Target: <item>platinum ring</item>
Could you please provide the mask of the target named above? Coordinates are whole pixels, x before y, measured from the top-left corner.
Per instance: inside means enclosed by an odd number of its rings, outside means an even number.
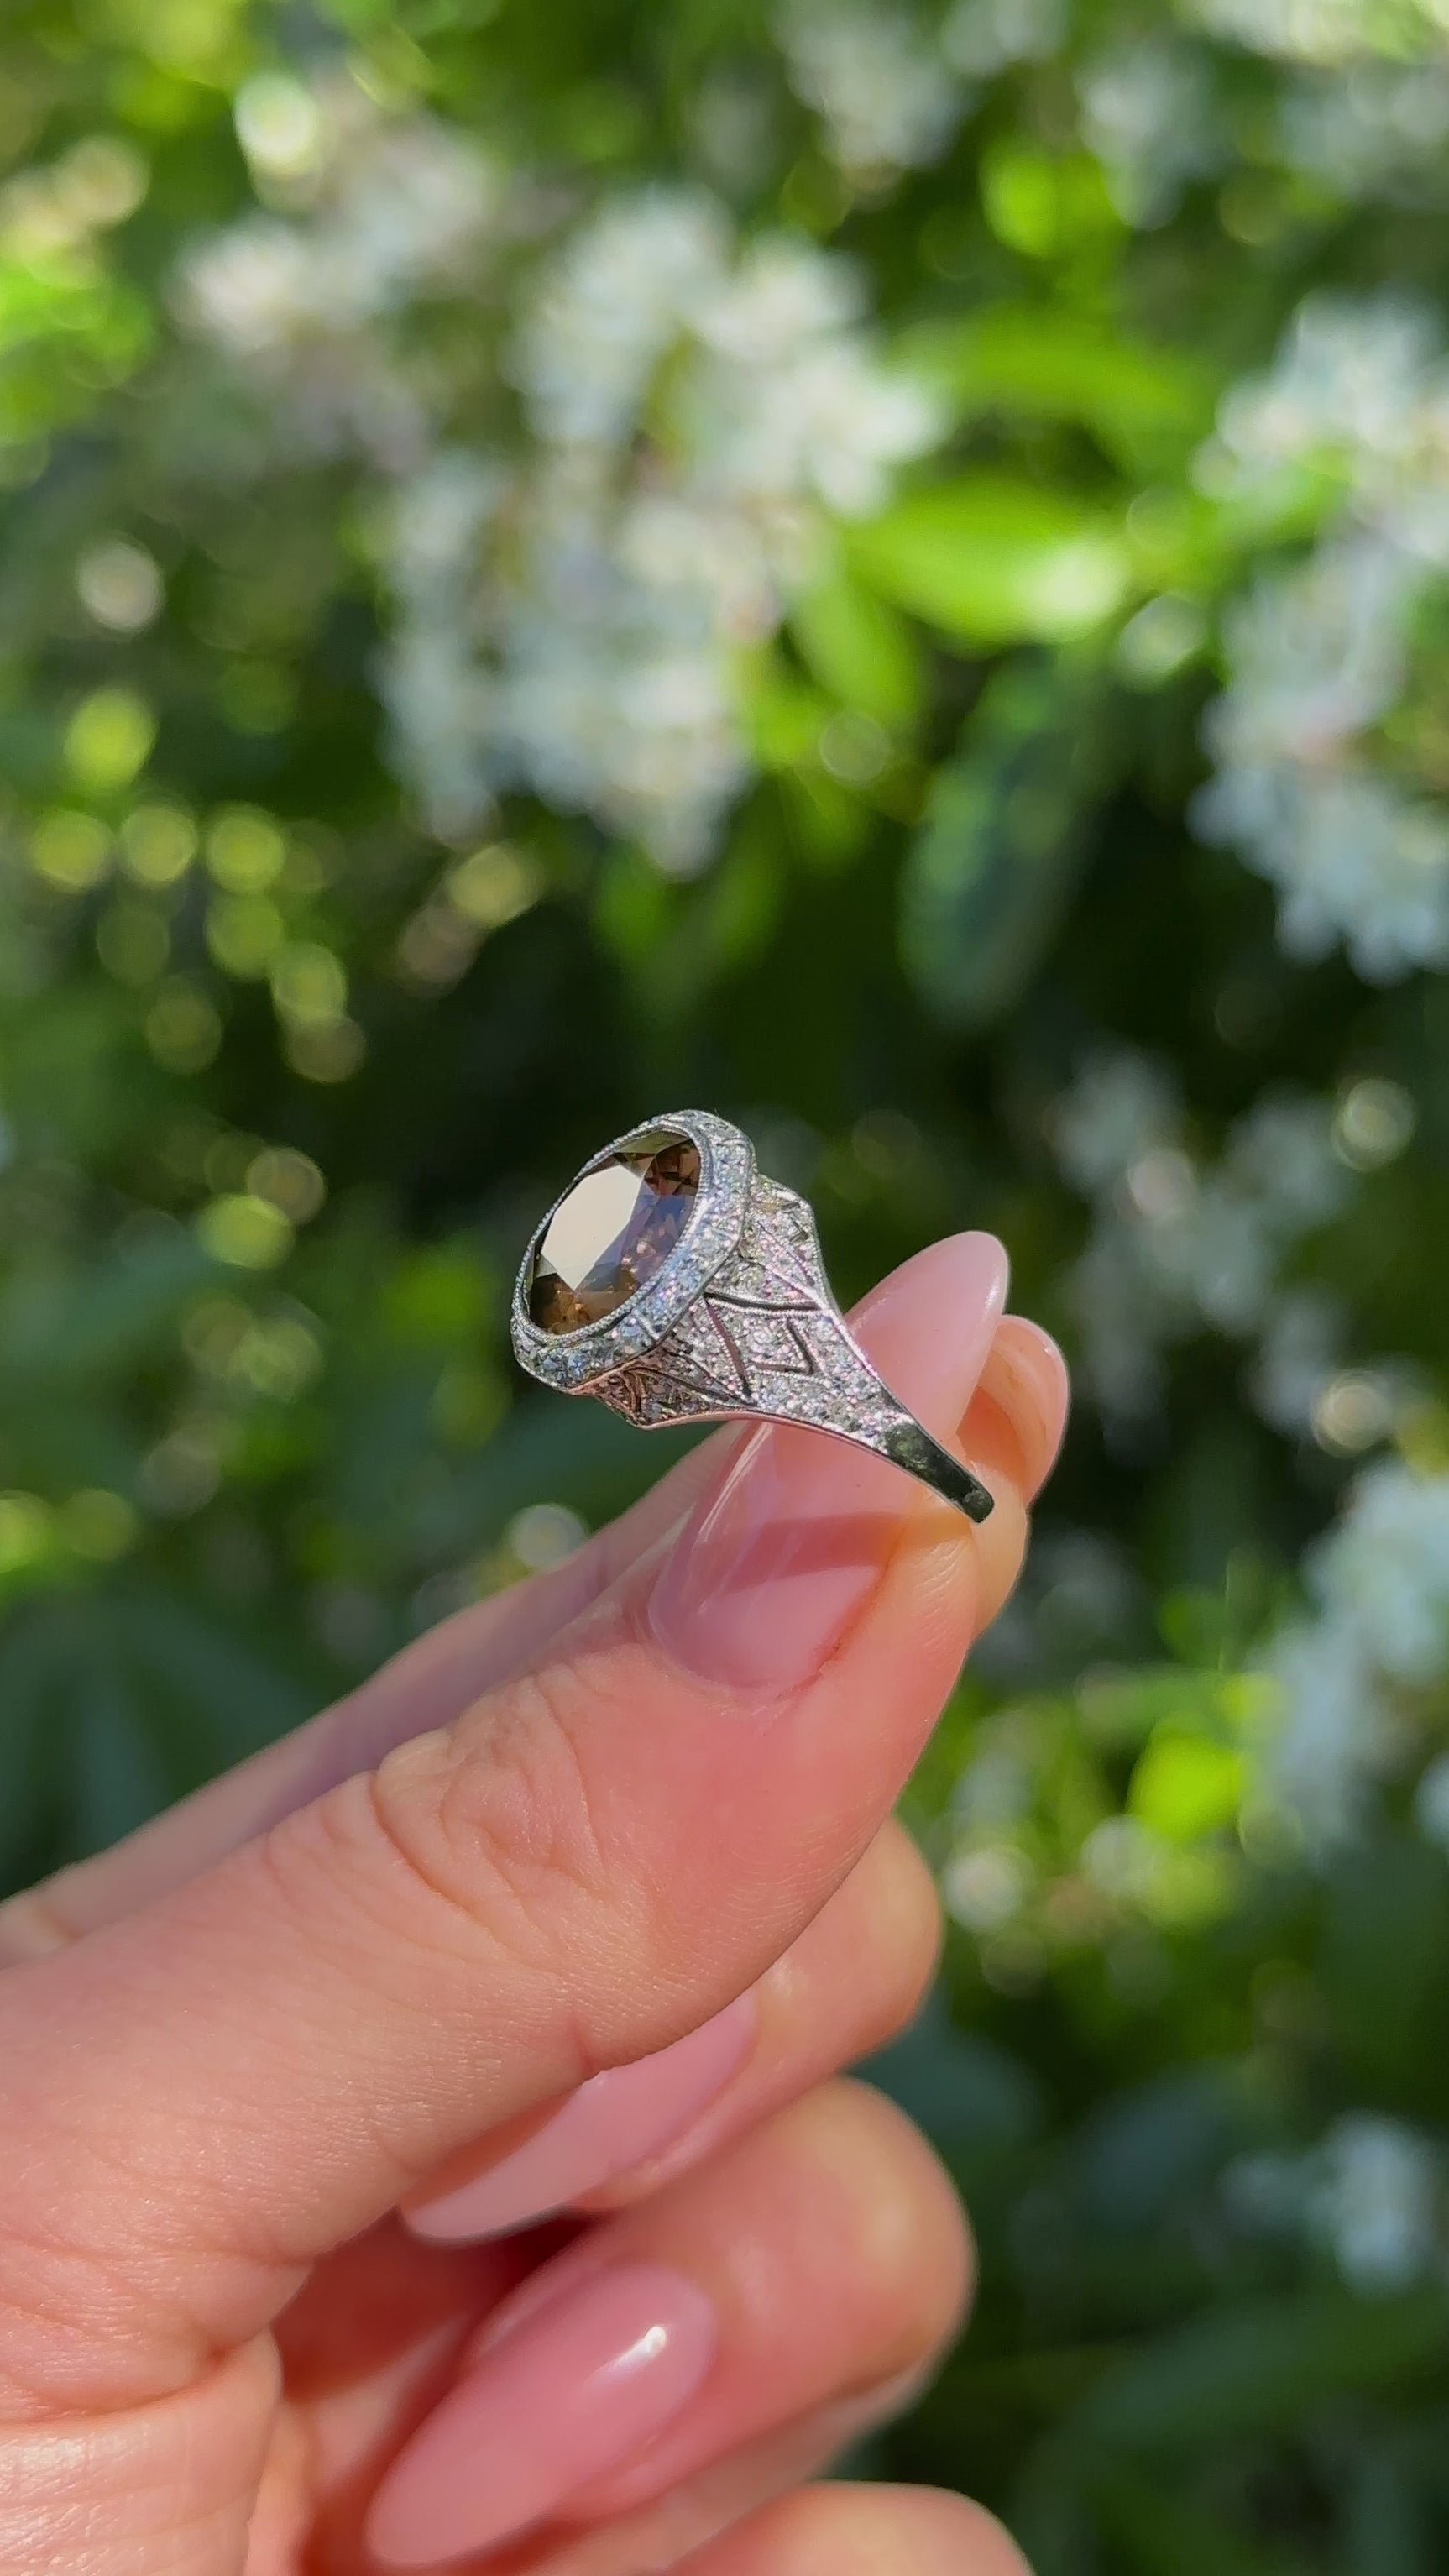
[[[749,1417],[805,1424],[889,1459],[979,1523],[994,1508],[991,1494],[893,1395],[853,1338],[826,1279],[813,1211],[804,1197],[760,1173],[747,1136],[709,1111],[687,1110],[649,1119],[611,1142],[578,1173],[536,1229],[520,1268],[512,1305],[512,1345],[523,1369],[557,1391],[595,1396],[642,1429],[696,1420]]]

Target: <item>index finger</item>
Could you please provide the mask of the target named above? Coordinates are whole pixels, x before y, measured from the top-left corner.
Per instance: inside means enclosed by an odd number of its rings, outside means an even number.
[[[125,2402],[170,2386],[271,2319],[308,2260],[373,2220],[466,2140],[608,2066],[660,2048],[741,1992],[811,1917],[878,1827],[951,1684],[983,1596],[997,1599],[1022,1547],[1025,1517],[1006,1425],[999,1456],[975,1457],[999,1504],[979,1530],[888,1466],[791,1427],[758,1430],[732,1454],[688,1521],[628,1568],[531,1670],[488,1693],[452,1726],[415,1739],[122,1925],[13,1975],[0,1990],[0,2032],[18,2140],[0,2231],[0,2389],[14,2406]],[[871,1317],[872,1358],[939,1437],[949,1439],[966,1410],[1002,1306],[1006,1260],[989,1238],[966,1235],[908,1263]]]
[[[43,1955],[165,1894],[354,1773],[373,1768],[403,1740],[457,1719],[481,1692],[524,1670],[566,1626],[687,1512],[741,1442],[740,1428],[729,1425],[679,1459],[635,1505],[592,1537],[566,1562],[445,1618],[319,1715],[130,1833],[123,1841],[0,1903],[0,1968]],[[1049,1472],[1061,1430],[1065,1393],[1060,1357],[1046,1336],[1020,1316],[1006,1315],[998,1326],[972,1400],[981,1423],[993,1407],[1018,1448],[1015,1478],[1028,1501]],[[890,1280],[863,1300],[851,1319],[868,1341],[877,1301],[892,1294]]]

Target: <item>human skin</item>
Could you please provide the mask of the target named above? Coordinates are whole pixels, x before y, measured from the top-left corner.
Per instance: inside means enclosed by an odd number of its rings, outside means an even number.
[[[884,1462],[786,1426],[721,1431],[564,1567],[445,1623],[338,1707],[117,1849],[0,1908],[0,2062],[7,2158],[0,2212],[0,2576],[335,2576],[442,2564],[488,2576],[896,2576],[1010,2576],[1022,2563],[1000,2528],[959,2496],[810,2483],[842,2444],[907,2400],[962,2317],[970,2250],[951,2186],[901,2114],[837,2072],[907,2021],[932,1970],[938,1929],[928,1875],[890,1811],[970,1645],[1009,1593],[1065,1417],[1065,1375],[1054,1344],[1005,1308],[1006,1258],[989,1236],[962,1235],[918,1255],[863,1303],[855,1328],[888,1382],[991,1486],[997,1509],[977,1528]]]

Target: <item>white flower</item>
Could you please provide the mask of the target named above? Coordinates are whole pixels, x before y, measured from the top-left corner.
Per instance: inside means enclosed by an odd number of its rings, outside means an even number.
[[[275,426],[280,444],[292,432],[323,453],[356,449],[392,470],[416,463],[427,442],[428,404],[422,389],[393,359],[380,329],[389,315],[429,287],[469,288],[499,210],[501,186],[489,160],[470,142],[431,118],[388,122],[355,90],[319,92],[319,117],[328,142],[311,207],[295,220],[260,214],[198,244],[180,267],[175,296],[184,320],[266,388],[270,405],[286,405]]]
[[[786,365],[802,343],[827,339],[861,320],[865,307],[864,282],[858,269],[842,258],[825,255],[806,243],[783,235],[757,239],[700,301],[692,318],[701,341],[732,365],[750,370]]]
[[[954,0],[941,29],[941,48],[948,62],[969,79],[985,79],[1016,63],[1048,59],[1058,48],[1067,32],[1067,14],[1064,0]]]
[[[1370,773],[1315,776],[1263,767],[1223,770],[1194,803],[1192,818],[1207,838],[1231,840],[1247,862],[1280,888],[1279,939],[1287,954],[1312,962],[1342,940],[1357,971],[1369,982],[1390,983],[1417,967],[1443,965],[1449,958],[1449,819]]]
[[[228,231],[191,255],[182,277],[192,317],[213,337],[243,357],[269,352],[330,318],[320,307],[319,266],[305,237],[296,227],[274,219],[259,219]]]
[[[264,387],[279,447],[362,454],[391,487],[378,547],[395,611],[380,674],[392,757],[434,827],[450,837],[472,828],[503,789],[522,788],[640,843],[672,874],[704,865],[752,769],[739,710],[738,652],[775,634],[825,513],[860,516],[884,504],[897,469],[941,434],[937,407],[917,384],[882,367],[866,323],[863,279],[848,262],[785,236],[740,243],[724,207],[700,189],[652,187],[606,202],[528,271],[503,341],[532,435],[516,456],[444,442],[447,370],[416,362],[394,325],[394,308],[434,286],[473,299],[497,287],[478,265],[496,211],[493,176],[468,143],[425,118],[384,119],[355,101],[323,116],[306,212],[252,219],[194,254],[183,287],[191,321]]]
[[[500,210],[501,192],[497,175],[484,154],[454,131],[433,120],[419,118],[381,128],[374,144],[351,170],[339,195],[334,240],[339,251],[344,247],[350,289],[360,305],[367,296],[374,311],[406,301],[421,287],[446,280],[467,285],[477,256]]]
[[[496,692],[476,659],[470,634],[436,620],[415,623],[402,619],[390,640],[380,686],[390,725],[390,746],[401,774],[415,784],[431,827],[449,839],[458,836],[482,819],[492,805],[495,768]]]
[[[1322,1101],[1270,1093],[1231,1131],[1217,1164],[1204,1164],[1187,1151],[1181,1110],[1163,1073],[1148,1061],[1126,1051],[1093,1059],[1049,1114],[1048,1133],[1066,1178],[1097,1203],[1093,1234],[1071,1277],[1073,1301],[1082,1330],[1084,1380],[1108,1417],[1125,1421],[1150,1411],[1161,1389],[1160,1351],[1205,1326],[1240,1339],[1267,1333],[1274,1324],[1281,1264],[1297,1242],[1336,1212],[1349,1184],[1331,1149],[1331,1113]]]
[[[1031,1892],[1032,1872],[1024,1855],[1009,1845],[984,1845],[960,1849],[949,1858],[942,1873],[942,1891],[949,1914],[970,1931],[985,1935],[1000,1929],[1019,1912]]]
[[[1339,2119],[1324,2138],[1310,2173],[1306,2211],[1311,2229],[1327,2244],[1349,2285],[1369,2295],[1402,2289],[1443,2270],[1443,2177],[1440,2151],[1431,2140],[1399,2121],[1362,2111]]]
[[[1184,183],[1219,166],[1223,151],[1207,67],[1200,54],[1161,38],[1128,43],[1085,64],[1077,79],[1084,139],[1108,173],[1110,192],[1125,220],[1144,227],[1160,223],[1173,211]]]
[[[1426,402],[1432,407],[1440,382],[1434,321],[1425,308],[1394,293],[1358,300],[1318,293],[1306,299],[1295,315],[1270,370],[1230,390],[1219,409],[1216,444],[1229,461],[1228,489],[1253,490],[1277,467],[1335,458],[1356,486],[1373,481],[1380,465],[1399,472],[1415,457],[1424,439]]]
[[[1318,178],[1340,196],[1402,201],[1422,194],[1426,183],[1443,185],[1443,151],[1449,140],[1449,68],[1435,63],[1371,63],[1329,73],[1304,73],[1286,90],[1280,117],[1281,148],[1289,164]]]
[[[1344,498],[1315,551],[1296,568],[1262,577],[1223,619],[1228,684],[1204,722],[1216,772],[1191,811],[1205,838],[1228,842],[1278,890],[1280,942],[1289,955],[1314,960],[1342,942],[1361,976],[1381,983],[1449,959],[1449,817],[1377,768],[1365,736],[1392,708],[1406,683],[1412,615],[1430,582],[1449,568],[1449,379],[1427,314],[1391,297],[1355,304],[1319,297],[1302,306],[1270,371],[1229,394],[1198,471],[1210,491],[1278,506],[1307,468],[1336,480]]]
[[[1449,1754],[1441,1754],[1427,1766],[1415,1792],[1414,1813],[1416,1823],[1425,1840],[1449,1856]]]
[[[1406,2123],[1378,2113],[1355,2110],[1336,2120],[1314,2147],[1301,2154],[1270,2153],[1238,2158],[1225,2175],[1227,2195],[1240,2220],[1256,2232],[1309,2238],[1328,2250],[1348,2284],[1368,2297],[1401,2290],[1426,2277],[1443,2278],[1446,2261],[1443,2155],[1438,2143]]]
[[[1211,711],[1206,730],[1207,745],[1224,766],[1250,768],[1275,762],[1314,764],[1331,755],[1343,737],[1358,731],[1387,711],[1402,684],[1404,664],[1403,626],[1414,577],[1397,550],[1361,530],[1324,545],[1306,564],[1288,575],[1262,578],[1225,618],[1224,641],[1231,676],[1229,688]]]
[[[508,479],[498,464],[464,448],[438,449],[425,468],[400,488],[391,515],[390,564],[394,584],[404,596],[425,601],[436,597],[441,587],[466,589],[477,569],[481,537],[508,493]]]
[[[655,190],[604,208],[539,274],[513,341],[513,365],[541,444],[511,477],[481,458],[438,457],[406,488],[391,539],[391,573],[413,640],[388,688],[401,762],[435,808],[427,781],[437,767],[449,810],[470,773],[478,800],[516,785],[640,841],[670,874],[691,873],[711,856],[723,817],[750,777],[732,662],[737,650],[772,635],[819,511],[860,512],[885,499],[893,467],[936,435],[935,412],[914,387],[881,371],[860,322],[862,284],[852,268],[801,243],[766,237],[739,253],[722,209],[698,195]],[[434,620],[445,630],[444,667],[456,668],[458,634],[471,632],[481,686],[448,692],[449,724],[416,723],[416,635]],[[466,759],[452,726],[472,705],[487,730]]]
[[[1346,1519],[1309,1558],[1310,1589],[1323,1609],[1351,1628],[1364,1656],[1385,1676],[1406,1684],[1429,1684],[1449,1670],[1449,1476],[1420,1476],[1396,1462],[1371,1469],[1358,1480]]]
[[[727,281],[730,252],[729,226],[721,208],[703,193],[657,187],[606,206],[545,272],[513,343],[512,369],[539,433],[546,441],[616,444],[629,434],[648,383],[665,352]]]
[[[1122,1426],[1150,1416],[1160,1403],[1166,1382],[1160,1349],[1184,1330],[1186,1320],[1178,1300],[1167,1291],[1166,1283],[1148,1270],[1128,1229],[1109,1220],[1102,1221],[1072,1273],[1069,1292],[1080,1335],[1080,1363],[1083,1385],[1109,1423]]]
[[[327,184],[305,218],[254,217],[198,246],[183,265],[181,289],[185,306],[199,327],[242,356],[254,355],[316,330],[336,337],[404,301],[429,282],[465,277],[500,208],[500,182],[485,155],[453,130],[424,116],[393,123],[369,113],[355,95],[345,129],[335,137]]]
[[[796,94],[823,116],[834,156],[847,173],[894,172],[931,163],[945,150],[961,117],[963,102],[956,78],[912,18],[900,9],[871,7],[866,0],[801,0],[780,19],[779,38]]]
[[[1265,1223],[1279,1241],[1288,1242],[1326,1221],[1342,1207],[1348,1189],[1343,1168],[1332,1150],[1330,1117],[1323,1102],[1294,1092],[1274,1091],[1262,1097],[1231,1131],[1223,1166],[1228,1189],[1262,1208]]]
[[[1255,1410],[1275,1429],[1300,1436],[1310,1429],[1319,1400],[1338,1368],[1344,1337],[1343,1316],[1336,1300],[1316,1290],[1295,1290],[1278,1297],[1269,1312],[1256,1358],[1249,1376],[1248,1391]]]
[[[1361,0],[1193,0],[1192,14],[1208,29],[1266,55],[1299,62],[1339,66],[1372,57],[1377,50],[1391,55],[1404,49],[1405,38],[1417,34],[1422,46],[1432,45],[1441,34],[1442,18],[1432,0],[1405,0],[1401,9],[1376,9]]]
[[[1449,1675],[1449,1476],[1420,1476],[1397,1461],[1384,1461],[1358,1476],[1342,1519],[1304,1560],[1310,1614],[1289,1624],[1265,1659],[1281,1693],[1282,1719],[1265,1756],[1265,1786],[1300,1820],[1313,1846],[1326,1846],[1354,1828],[1375,1775],[1404,1759],[1413,1738],[1406,1733],[1404,1693],[1423,1689]]]
[[[896,469],[932,444],[939,420],[928,394],[907,380],[886,377],[863,350],[836,338],[802,345],[786,366],[718,386],[700,451],[701,474],[724,489],[763,500],[813,497],[839,517],[858,517],[882,508]]]
[[[1123,1173],[1176,1131],[1180,1112],[1173,1084],[1163,1068],[1137,1053],[1124,1049],[1089,1057],[1070,1089],[1053,1106],[1050,1119],[1051,1142],[1066,1178],[1077,1188],[1090,1194],[1115,1184]]]
[[[1383,1706],[1357,1638],[1342,1624],[1323,1619],[1291,1625],[1276,1641],[1265,1664],[1280,1693],[1280,1718],[1263,1765],[1264,1784],[1272,1801],[1294,1816],[1312,1848],[1320,1850],[1346,1838],[1359,1822],[1368,1783],[1380,1767],[1391,1738]]]

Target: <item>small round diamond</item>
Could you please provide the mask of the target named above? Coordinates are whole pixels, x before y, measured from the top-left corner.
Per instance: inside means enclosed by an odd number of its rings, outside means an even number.
[[[582,1177],[562,1201],[549,1222],[533,1262],[528,1287],[528,1310],[534,1324],[550,1334],[568,1334],[614,1311],[657,1273],[679,1242],[695,1204],[701,1176],[700,1154],[692,1141],[672,1130],[655,1130]]]

